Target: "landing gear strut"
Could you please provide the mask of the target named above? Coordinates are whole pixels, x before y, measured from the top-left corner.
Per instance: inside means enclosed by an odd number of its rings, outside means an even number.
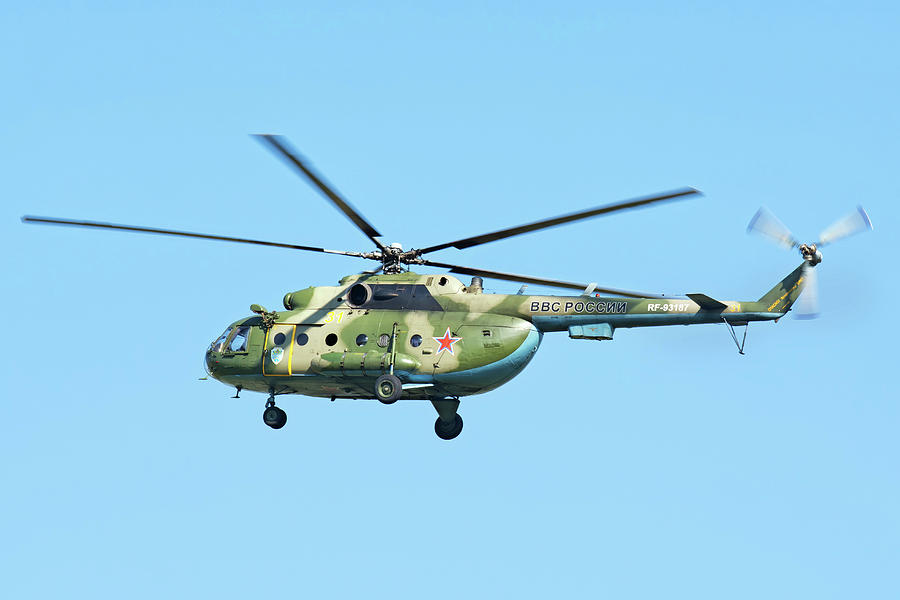
[[[459,400],[455,398],[431,401],[439,415],[435,422],[435,432],[440,439],[449,440],[456,438],[461,432],[463,428],[463,421],[461,417],[457,412],[459,405]]]
[[[285,411],[275,405],[274,391],[270,389],[270,395],[266,403],[266,407],[263,413],[263,420],[266,425],[274,429],[280,429],[287,423],[287,415]]]

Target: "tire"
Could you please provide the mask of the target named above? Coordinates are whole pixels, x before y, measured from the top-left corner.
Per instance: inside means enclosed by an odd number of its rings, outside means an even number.
[[[263,415],[263,420],[266,425],[274,429],[281,429],[286,424],[287,420],[286,412],[276,406],[272,406],[265,409]]]
[[[386,374],[378,377],[375,382],[375,394],[377,399],[384,404],[391,404],[397,401],[402,393],[402,383],[399,378],[394,375]]]
[[[438,417],[435,422],[435,432],[438,437],[444,440],[450,440],[456,438],[461,432],[463,428],[463,421],[460,415],[456,413],[454,421],[450,424],[448,424]]]

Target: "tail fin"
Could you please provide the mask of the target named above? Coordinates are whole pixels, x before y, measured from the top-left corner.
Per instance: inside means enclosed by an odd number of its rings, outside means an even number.
[[[808,264],[804,262],[759,299],[760,303],[766,305],[766,312],[786,313],[796,301],[803,290],[806,283],[805,270]]]

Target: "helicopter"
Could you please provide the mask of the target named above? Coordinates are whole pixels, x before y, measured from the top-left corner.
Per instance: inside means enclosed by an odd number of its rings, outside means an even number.
[[[767,237],[788,249],[798,248],[803,262],[756,301],[719,300],[698,292],[676,297],[482,269],[431,260],[423,256],[453,247],[459,250],[577,221],[687,199],[702,194],[690,187],[632,199],[439,244],[406,250],[398,243],[384,244],[380,232],[280,136],[264,134],[254,136],[316,189],[369,238],[375,249],[367,251],[350,251],[139,226],[35,216],[22,216],[22,222],[158,234],[259,245],[360,258],[381,263],[377,268],[343,277],[336,286],[314,286],[284,294],[283,311],[252,304],[250,314],[231,323],[204,353],[207,375],[235,389],[237,398],[243,390],[267,394],[262,421],[274,430],[286,426],[288,414],[276,404],[277,396],[291,394],[338,399],[376,399],[386,405],[401,400],[429,400],[437,412],[434,428],[437,437],[447,441],[461,434],[460,399],[494,390],[519,374],[533,358],[547,332],[566,332],[571,339],[609,341],[620,328],[726,323],[739,353],[743,354],[750,322],[780,320],[800,298],[806,302],[799,316],[817,315],[816,266],[822,262],[821,247],[873,226],[862,206],[824,230],[816,242],[803,244],[765,207],[752,218],[747,230]],[[517,294],[484,293],[483,277],[524,284]],[[524,292],[528,284],[578,291],[577,295],[529,295]],[[435,267],[450,272],[420,275],[411,266]],[[453,275],[472,276],[468,284]]]

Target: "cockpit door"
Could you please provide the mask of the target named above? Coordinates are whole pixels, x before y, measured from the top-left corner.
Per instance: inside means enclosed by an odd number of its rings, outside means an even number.
[[[296,334],[296,324],[275,324],[267,331],[263,356],[263,375],[270,376],[290,376],[295,332]]]

